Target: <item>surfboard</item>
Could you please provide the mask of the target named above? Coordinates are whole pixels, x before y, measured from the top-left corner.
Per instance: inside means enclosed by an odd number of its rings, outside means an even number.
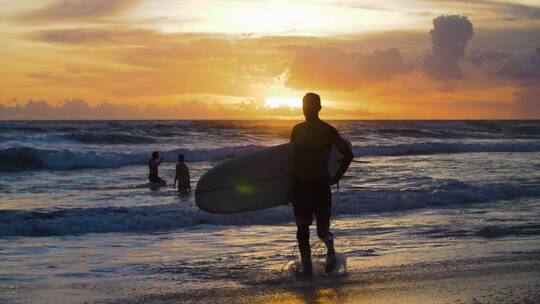
[[[201,176],[197,184],[195,192],[195,201],[199,208],[207,212],[220,214],[245,212],[259,210],[287,204],[292,201],[293,179],[293,146],[288,143],[265,149],[227,161],[214,167]],[[331,176],[335,176],[344,157],[334,145],[329,158],[328,169]]]

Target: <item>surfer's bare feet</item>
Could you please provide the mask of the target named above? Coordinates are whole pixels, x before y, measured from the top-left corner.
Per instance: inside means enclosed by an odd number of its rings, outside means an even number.
[[[326,259],[325,268],[325,272],[328,274],[335,270],[337,263],[337,259],[335,253],[328,253]]]
[[[297,280],[306,281],[313,281],[313,272],[309,270],[303,270],[302,272],[298,273],[297,274]]]
[[[311,261],[307,262],[302,262],[302,272],[297,273],[297,279],[302,280],[308,281],[312,281],[313,279],[313,269]]]

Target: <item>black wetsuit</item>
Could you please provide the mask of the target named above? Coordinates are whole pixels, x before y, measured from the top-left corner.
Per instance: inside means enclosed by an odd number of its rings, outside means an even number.
[[[331,210],[331,202],[330,177],[328,171],[328,161],[332,145],[340,135],[334,127],[319,119],[315,119],[298,124],[294,127],[291,136],[291,142],[294,146],[295,152],[295,175],[293,205],[294,213],[297,226],[309,226],[312,222],[313,213],[317,221],[317,231],[319,238],[323,239],[331,235],[329,230]],[[307,238],[309,241],[309,230],[303,229],[299,229],[297,237],[300,243]]]

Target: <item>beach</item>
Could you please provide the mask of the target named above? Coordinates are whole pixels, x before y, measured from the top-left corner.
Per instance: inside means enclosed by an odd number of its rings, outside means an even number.
[[[283,283],[276,286],[269,285],[254,286],[232,291],[227,289],[208,290],[198,293],[174,293],[149,295],[118,302],[122,303],[216,303],[220,302],[233,303],[538,303],[540,298],[540,255],[538,251],[530,252],[514,252],[493,257],[484,257],[456,260],[444,260],[436,262],[409,263],[398,266],[378,266],[359,269],[346,278],[324,278],[311,283]]]

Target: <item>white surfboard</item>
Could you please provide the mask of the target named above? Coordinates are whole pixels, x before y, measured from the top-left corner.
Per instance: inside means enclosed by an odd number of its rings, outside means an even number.
[[[198,181],[195,192],[195,201],[199,208],[205,211],[213,213],[237,213],[264,209],[286,204],[292,200],[293,177],[293,148],[291,144],[282,144],[227,161],[207,171]],[[331,176],[335,176],[344,157],[334,145],[331,151],[328,168]]]

